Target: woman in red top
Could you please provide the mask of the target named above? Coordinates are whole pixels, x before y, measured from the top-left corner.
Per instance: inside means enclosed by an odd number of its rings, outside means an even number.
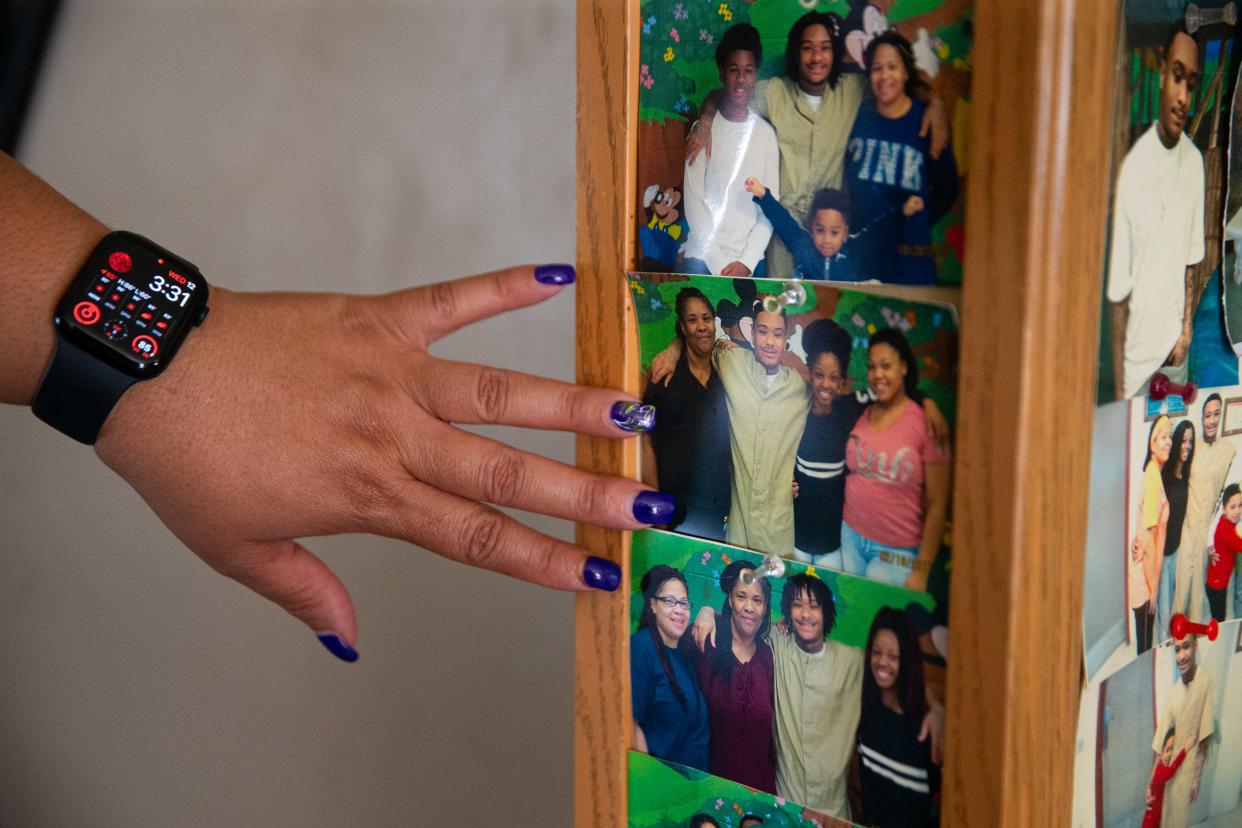
[[[1231,483],[1225,488],[1222,498],[1222,514],[1214,534],[1214,545],[1210,555],[1210,563],[1206,576],[1206,591],[1212,617],[1218,622],[1226,621],[1226,599],[1229,582],[1235,566],[1236,555],[1242,551],[1242,538],[1239,534],[1239,521],[1242,516],[1242,487],[1237,483]]]

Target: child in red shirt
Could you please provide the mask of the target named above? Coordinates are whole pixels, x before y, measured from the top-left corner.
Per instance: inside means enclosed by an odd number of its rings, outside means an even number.
[[[1173,751],[1175,732],[1171,727],[1166,735],[1160,759],[1153,768],[1152,775],[1146,794],[1146,807],[1140,828],[1159,828],[1161,822],[1165,789],[1166,785],[1178,770],[1186,755],[1184,748],[1174,756]]]
[[[1226,621],[1226,599],[1229,582],[1234,571],[1236,555],[1242,551],[1242,538],[1239,534],[1239,520],[1242,516],[1242,490],[1238,483],[1231,483],[1225,488],[1222,498],[1222,514],[1214,534],[1214,547],[1210,555],[1210,564],[1206,574],[1206,591],[1212,617],[1218,622]]]

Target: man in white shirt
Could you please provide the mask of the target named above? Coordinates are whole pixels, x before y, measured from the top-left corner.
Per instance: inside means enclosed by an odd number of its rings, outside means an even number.
[[[1204,173],[1202,155],[1184,131],[1193,92],[1199,78],[1199,49],[1180,22],[1167,41],[1161,63],[1159,116],[1155,124],[1134,143],[1122,164],[1116,188],[1108,269],[1107,297],[1111,304],[1113,369],[1117,399],[1127,399],[1140,393],[1157,370],[1169,365],[1167,372],[1174,381],[1185,382],[1193,319],[1204,286],[1194,281],[1192,267],[1204,257]]]
[[[779,152],[774,129],[750,109],[762,52],[758,31],[750,24],[738,24],[726,30],[715,53],[722,86],[718,113],[711,125],[712,157],[703,152],[685,166],[683,202],[689,233],[683,249],[683,272],[739,277],[755,275],[773,231],[770,223],[744,186],[747,177],[757,177],[779,197]]]

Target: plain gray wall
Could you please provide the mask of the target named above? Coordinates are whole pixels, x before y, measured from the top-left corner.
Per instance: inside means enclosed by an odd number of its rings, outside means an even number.
[[[90,452],[41,426],[26,409],[0,406],[0,634],[0,825],[568,825],[571,812],[572,598],[448,563],[402,543],[353,535],[308,542],[343,577],[359,609],[361,661],[351,666],[333,660],[300,623],[198,562]],[[141,231],[197,263],[212,282],[238,289],[383,291],[521,262],[572,260],[574,231],[574,24],[572,0],[411,0],[405,2],[298,0],[77,0],[65,3],[19,157],[37,173],[110,225]],[[568,379],[573,367],[572,290],[549,302],[453,336],[437,352]],[[520,446],[571,462],[573,441],[564,434],[494,430]],[[569,537],[566,523],[533,518],[538,527]]]

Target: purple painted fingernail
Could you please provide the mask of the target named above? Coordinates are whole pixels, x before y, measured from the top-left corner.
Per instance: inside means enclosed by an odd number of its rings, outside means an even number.
[[[612,561],[593,556],[588,558],[585,563],[582,577],[583,581],[588,587],[608,592],[614,592],[620,584],[621,572],[620,567]]]
[[[644,491],[636,497],[632,509],[635,519],[642,523],[650,525],[667,525],[674,516],[677,504],[674,496],[656,491]]]
[[[355,649],[350,646],[337,634],[330,632],[317,632],[317,638],[325,648],[340,660],[351,663],[358,660],[359,655]]]
[[[617,427],[630,432],[649,432],[654,429],[656,418],[656,408],[652,405],[628,401],[618,401],[611,407],[610,418]]]
[[[576,277],[574,267],[568,264],[551,264],[535,267],[535,280],[543,284],[554,285],[563,285],[573,283]]]

